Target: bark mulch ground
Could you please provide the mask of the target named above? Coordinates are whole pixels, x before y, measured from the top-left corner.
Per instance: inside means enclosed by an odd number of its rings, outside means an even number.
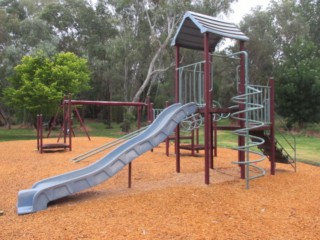
[[[17,195],[19,190],[30,188],[33,183],[44,178],[81,168],[97,160],[100,156],[95,156],[77,163],[70,162],[71,158],[111,140],[106,138],[93,138],[91,142],[84,138],[75,138],[73,151],[39,154],[35,148],[35,141],[0,142],[0,163],[0,239],[172,239],[320,239],[320,167],[298,163],[298,170],[295,174],[290,166],[278,164],[276,175],[272,177],[268,170],[266,176],[252,181],[250,190],[246,190],[244,181],[239,178],[239,168],[229,163],[237,159],[237,154],[234,150],[218,149],[218,156],[215,160],[216,169],[211,171],[211,185],[204,185],[203,160],[203,152],[192,158],[188,152],[182,154],[181,174],[175,173],[175,158],[173,154],[165,156],[165,148],[162,144],[152,152],[148,152],[133,161],[133,184],[131,189],[127,189],[127,167],[114,177],[100,185],[49,204],[48,209],[36,213],[18,216],[16,212]],[[268,169],[269,165],[267,160],[261,165]]]

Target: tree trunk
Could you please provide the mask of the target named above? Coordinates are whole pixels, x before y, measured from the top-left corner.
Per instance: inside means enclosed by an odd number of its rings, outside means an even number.
[[[172,66],[167,67],[169,68],[161,69],[155,69],[156,62],[161,55],[161,54],[165,49],[169,43],[170,39],[171,39],[174,32],[175,26],[175,19],[174,17],[170,19],[168,16],[167,20],[168,24],[168,34],[166,38],[162,44],[159,40],[159,47],[155,53],[149,65],[147,75],[143,83],[135,94],[132,100],[132,102],[137,102],[141,99],[141,94],[143,93],[150,83],[152,79],[153,74],[165,71]],[[154,31],[153,27],[149,21],[149,24],[152,32],[154,33]],[[133,110],[128,110],[131,111]]]
[[[4,125],[5,124],[7,129],[11,129],[11,127],[10,116],[7,115],[1,106],[0,107],[0,114],[4,121]]]

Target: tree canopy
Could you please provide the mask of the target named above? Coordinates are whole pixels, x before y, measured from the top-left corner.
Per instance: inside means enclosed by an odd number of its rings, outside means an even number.
[[[221,13],[229,12],[231,4],[234,0],[223,1],[219,0],[182,1],[176,0],[161,1],[145,0],[100,0],[94,1],[72,0],[5,0],[0,3],[1,34],[0,41],[0,70],[1,94],[3,94],[3,89],[10,85],[13,80],[9,80],[15,74],[14,67],[19,64],[23,56],[32,56],[40,50],[48,56],[53,56],[60,52],[70,52],[87,59],[91,73],[91,90],[79,93],[79,97],[84,99],[103,100],[136,101],[145,99],[148,94],[158,107],[163,107],[166,101],[172,99],[173,71],[173,49],[168,45],[181,18],[186,10],[193,10],[216,16]]]
[[[300,128],[306,123],[320,122],[319,105],[320,88],[319,59],[320,55],[319,46],[319,34],[318,27],[320,23],[319,13],[320,1],[316,0],[296,1],[298,0],[280,0],[278,1],[272,1],[269,7],[265,11],[258,7],[245,17],[241,23],[241,29],[251,38],[247,46],[250,58],[250,78],[253,83],[266,83],[269,77],[274,76],[276,81],[276,108],[279,114],[286,118],[291,127],[296,122]]]
[[[57,54],[69,52],[86,59],[91,74],[90,89],[86,91],[79,91],[77,97],[84,99],[99,100],[138,101],[150,96],[156,107],[163,107],[166,100],[173,100],[174,68],[174,52],[169,43],[185,11],[190,10],[217,17],[222,13],[229,14],[231,5],[238,0],[189,0],[185,1],[175,0],[158,1],[152,0],[99,0],[93,1],[85,0],[2,0],[0,4],[0,98],[13,96],[15,87],[18,65],[23,65],[23,61],[31,57],[41,57],[36,54],[40,51],[52,61]],[[291,98],[282,98],[283,92],[279,90],[291,83],[298,89],[301,80],[309,84],[315,82],[312,88],[317,88],[318,84],[317,76],[313,74],[312,80],[302,80],[307,76],[296,72],[293,63],[290,59],[289,53],[308,50],[300,49],[302,43],[315,46],[314,59],[319,57],[319,36],[320,15],[319,0],[273,0],[267,9],[255,8],[250,14],[246,15],[240,24],[241,29],[250,39],[246,46],[250,59],[250,81],[255,84],[266,84],[269,77],[273,75],[276,79],[277,95],[282,97],[278,101]],[[63,91],[52,86],[37,84],[37,91],[51,93],[54,99]],[[183,63],[194,62],[198,55],[182,50]],[[306,55],[305,63],[309,66],[304,69],[317,74],[315,61],[306,61],[312,57]],[[235,69],[222,66],[217,72],[222,79]],[[53,74],[56,81],[63,81],[60,74],[65,73],[61,65]],[[0,103],[0,111],[9,113],[14,106],[12,98],[9,108]],[[283,102],[279,104],[278,111],[284,116],[290,116],[284,111]],[[302,121],[320,122],[319,117],[302,119]],[[31,85],[25,85],[23,89],[37,92]],[[293,74],[289,72],[294,72],[296,80],[285,77]],[[219,96],[225,101],[229,98],[229,94]],[[42,66],[38,66],[43,72],[48,71]],[[34,106],[24,110],[40,109]],[[308,108],[311,103],[305,103],[304,108]],[[218,88],[228,91],[223,85]],[[72,87],[77,90],[80,85]],[[299,116],[293,121],[299,121]],[[290,107],[289,111],[294,112]],[[4,91],[9,86],[9,90]]]
[[[49,114],[53,114],[62,98],[69,93],[75,95],[80,92],[89,89],[90,72],[89,71],[86,59],[77,57],[75,54],[69,52],[65,53],[60,53],[55,55],[50,58],[41,53],[34,56],[27,56],[23,57],[21,63],[14,68],[14,75],[9,78],[9,80],[12,85],[4,90],[4,98],[9,106],[19,111],[26,110],[30,117],[34,117],[38,113]]]
[[[305,123],[319,122],[320,116],[320,58],[317,56],[318,50],[314,42],[302,40],[288,46],[283,50],[286,57],[285,61],[278,66],[277,73],[278,86],[277,95],[277,106],[282,115],[288,119],[288,126],[292,126],[293,123],[298,123],[301,128],[303,127]]]

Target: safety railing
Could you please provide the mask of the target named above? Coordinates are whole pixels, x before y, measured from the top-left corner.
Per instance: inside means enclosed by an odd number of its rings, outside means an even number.
[[[178,68],[179,76],[179,102],[185,104],[183,103],[193,102],[197,103],[199,105],[203,105],[205,104],[204,99],[204,61],[200,61],[202,62],[199,62],[188,65],[183,66]]]
[[[259,94],[255,94],[248,96],[248,100],[249,104],[258,104],[262,105],[262,108],[259,108],[249,112],[248,117],[257,121],[263,122],[265,124],[269,124],[271,123],[270,116],[270,93],[271,87],[269,86],[253,85],[249,86],[253,88],[262,93]]]
[[[277,114],[275,114],[277,122],[275,129],[276,129],[277,136],[276,143],[288,157],[288,161],[294,169],[295,173],[296,171],[296,154],[297,156],[296,149],[296,139],[295,137],[290,131],[287,127],[285,122],[282,117]],[[283,134],[283,131],[281,131],[281,127],[285,130],[286,134]]]
[[[152,111],[153,116],[153,120],[157,118],[156,117],[164,110],[162,109],[155,109],[155,107]]]

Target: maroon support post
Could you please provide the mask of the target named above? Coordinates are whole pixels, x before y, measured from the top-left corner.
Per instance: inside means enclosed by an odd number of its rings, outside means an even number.
[[[195,156],[195,144],[194,140],[195,136],[195,131],[193,128],[191,131],[191,155],[194,156]]]
[[[238,90],[238,94],[240,95],[245,94],[245,57],[242,53],[240,56],[240,82]],[[238,152],[238,161],[240,162],[244,162],[245,160],[245,152],[240,150]],[[245,144],[245,137],[241,136],[239,136],[238,139],[238,145],[240,146],[244,146]],[[245,177],[245,167],[242,163],[240,166],[241,178],[244,179]],[[245,124],[244,120],[239,120],[239,125],[242,130],[245,126]],[[240,51],[244,51],[244,41],[240,41]],[[243,104],[239,104],[239,107],[240,111],[244,110],[245,109],[245,105]],[[243,119],[245,118],[245,114],[244,113],[240,113],[240,114],[239,118]]]
[[[210,182],[210,161],[211,141],[210,142],[211,135],[210,130],[213,128],[210,126],[212,122],[210,111],[211,102],[210,99],[210,66],[209,45],[209,33],[205,33],[204,36],[204,57],[205,61],[204,72],[204,90],[205,104],[206,102],[204,109],[204,137],[205,159],[205,184],[209,184]]]
[[[128,188],[131,188],[132,184],[132,162],[130,162],[128,166]],[[142,107],[141,106],[137,106],[137,128],[140,129],[141,127],[141,111]]]
[[[209,84],[208,97],[209,111],[209,120],[210,120],[209,124],[210,130],[209,129],[210,135],[210,139],[209,146],[210,144],[209,159],[209,164],[211,169],[213,169],[214,165],[213,160],[214,151],[213,153],[214,146],[213,137],[214,137],[213,132],[213,120],[212,115],[210,110],[212,106],[212,99],[213,87],[211,83],[211,68],[212,56],[209,57],[208,70],[208,78]],[[209,52],[210,54],[210,50],[209,48]]]
[[[86,135],[90,142],[91,140],[91,139],[87,130],[83,121],[77,108],[76,106],[74,109],[78,119],[80,123],[80,125],[83,129],[84,130]]]
[[[142,108],[143,107],[139,106],[137,108],[137,128],[140,129],[141,127],[141,114]]]
[[[52,123],[49,127],[49,129],[47,134],[47,138],[49,138],[52,130],[52,128],[55,124],[57,118],[60,111],[61,106],[59,106],[57,111],[56,112],[56,113],[52,121]]]
[[[130,162],[128,166],[128,188],[131,188],[132,176],[132,163]]]
[[[270,120],[271,124],[270,129],[270,150],[271,148],[270,157],[270,171],[272,175],[275,175],[275,170],[276,166],[275,159],[275,118],[275,88],[274,79],[272,78],[271,77],[269,81],[270,87]]]
[[[69,133],[68,131],[69,137],[68,135],[69,139],[69,145],[68,143],[69,148],[69,151],[72,151],[72,134],[73,130],[72,126],[71,113],[72,113],[71,108],[72,108],[71,103],[71,94],[69,94],[68,112],[68,121]]]
[[[149,111],[150,117],[150,122],[152,123],[154,119],[153,114],[154,104],[152,103],[150,103],[150,107]]]
[[[151,104],[149,95],[146,99],[147,111],[147,119],[149,125],[151,122],[150,114]]]
[[[180,51],[180,47],[177,45],[175,49],[176,51],[175,58],[176,56],[175,63],[175,68],[176,66],[175,75],[175,102],[178,103],[179,101],[179,69]],[[180,173],[180,128],[179,124],[178,124],[175,131],[175,144],[176,162],[176,172]]]
[[[39,121],[39,113],[37,116],[37,126],[36,124],[37,130],[36,128],[37,132],[37,149],[39,152],[40,146],[40,137],[39,130],[40,126]]]
[[[217,133],[217,122],[215,122],[213,123],[214,127],[214,156],[217,157],[217,136],[218,138]]]
[[[39,117],[39,128],[40,144],[40,152],[42,155],[43,151],[43,124],[42,119],[43,121],[42,116],[42,114],[40,114]]]
[[[169,147],[170,141],[170,136],[168,136],[165,141],[166,143],[166,156],[169,156],[169,149],[170,145]],[[169,106],[169,102],[167,101],[166,100],[165,107],[167,108]]]

